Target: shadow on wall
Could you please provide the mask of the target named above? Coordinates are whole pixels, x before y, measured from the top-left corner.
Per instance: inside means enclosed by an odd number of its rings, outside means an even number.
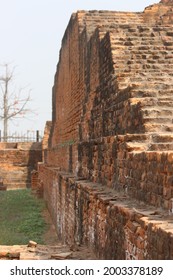
[[[32,143],[24,143],[27,144],[31,144],[29,148],[28,158],[27,165],[27,174],[26,183],[26,187],[31,187],[31,173],[35,170],[37,170],[37,166],[38,162],[42,162],[42,143],[40,142],[34,142]]]

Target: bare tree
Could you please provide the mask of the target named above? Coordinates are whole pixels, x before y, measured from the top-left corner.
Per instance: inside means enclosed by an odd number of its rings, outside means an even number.
[[[17,90],[13,89],[12,91],[11,86],[11,84],[13,80],[14,76],[14,67],[11,71],[9,68],[9,64],[7,63],[3,65],[0,66],[3,66],[5,70],[3,75],[1,76],[0,77],[0,91],[1,89],[0,98],[0,120],[3,121],[3,137],[5,142],[7,141],[8,137],[8,125],[10,120],[13,120],[20,117],[24,117],[29,113],[33,111],[27,107],[29,101],[30,102],[31,100],[30,95],[30,91],[27,91],[27,93],[23,94],[24,88],[21,88]]]

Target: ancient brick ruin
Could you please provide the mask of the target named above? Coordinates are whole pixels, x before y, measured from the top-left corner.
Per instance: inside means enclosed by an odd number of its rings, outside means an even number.
[[[37,168],[37,163],[42,161],[42,143],[35,143],[31,142],[25,143],[26,142],[17,143],[8,143],[2,142],[0,145],[0,190],[5,190],[5,189],[9,190],[16,189],[31,188],[31,172]]]
[[[38,183],[44,187],[44,196],[56,227],[59,238],[65,243],[72,244],[77,242],[86,244],[94,249],[99,259],[173,259],[173,87],[173,0],[163,0],[159,3],[148,7],[142,13],[103,11],[79,11],[73,14],[64,35],[53,89],[53,103],[52,125],[48,142],[48,147],[44,153],[44,162],[39,165],[39,174]]]

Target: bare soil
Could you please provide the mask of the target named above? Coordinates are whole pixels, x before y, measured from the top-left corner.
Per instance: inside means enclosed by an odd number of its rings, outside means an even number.
[[[96,260],[97,258],[92,249],[87,247],[88,246],[80,245],[79,246],[75,245],[69,246],[67,245],[65,249],[68,251],[72,252],[72,254],[70,257],[70,259],[84,260]],[[45,219],[47,224],[48,224],[48,228],[44,236],[44,244],[51,246],[60,246],[61,244],[61,243],[58,239],[56,232],[55,227],[53,224],[52,220],[49,213],[47,209],[45,209],[43,215]],[[63,244],[62,246],[64,246]]]

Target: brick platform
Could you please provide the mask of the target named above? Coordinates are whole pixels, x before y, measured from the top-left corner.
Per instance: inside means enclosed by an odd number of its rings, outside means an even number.
[[[39,165],[38,176],[38,185],[43,187],[45,200],[52,215],[59,237],[65,242],[69,243],[77,241],[93,247],[99,258],[112,259],[173,259],[172,203],[173,195],[173,82],[173,11],[173,2],[164,0],[159,3],[148,7],[142,13],[103,11],[79,11],[73,14],[64,35],[52,95],[53,102],[52,123],[47,147],[44,152],[44,163]]]

